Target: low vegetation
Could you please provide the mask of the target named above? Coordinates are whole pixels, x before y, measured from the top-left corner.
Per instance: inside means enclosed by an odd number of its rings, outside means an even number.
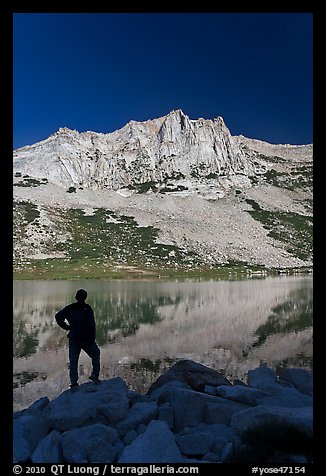
[[[13,388],[19,388],[26,385],[26,384],[36,380],[46,380],[47,376],[46,372],[41,373],[37,372],[30,372],[25,371],[21,372],[18,372],[13,374]]]
[[[24,201],[19,202],[13,201],[13,211],[15,219],[14,218],[13,235],[14,240],[19,240],[23,239],[26,235],[26,230],[27,226],[40,216],[39,212],[36,205],[35,205],[30,202]]]
[[[274,169],[269,170],[263,175],[266,181],[274,186],[294,191],[299,189],[303,189],[308,188],[312,189],[313,181],[312,166],[304,165],[305,166],[300,166],[291,171],[291,173],[278,171]]]
[[[251,465],[282,464],[291,464],[295,461],[294,457],[298,455],[306,457],[307,462],[312,462],[313,454],[313,438],[311,434],[295,425],[279,420],[277,423],[274,418],[272,421],[265,420],[259,424],[250,428],[242,434],[242,439],[243,445],[236,447],[226,463],[246,463]]]
[[[46,178],[40,179],[31,178],[24,176],[22,181],[17,182],[13,184],[13,186],[20,187],[37,187],[48,183],[48,181]],[[21,177],[21,175],[18,171],[15,175],[15,177]]]
[[[71,208],[67,209],[40,207],[26,201],[15,201],[14,206],[14,239],[19,245],[15,247],[14,266],[14,279],[70,279],[81,278],[122,279],[129,278],[133,279],[170,278],[237,279],[246,278],[250,275],[258,276],[277,273],[278,269],[268,269],[263,265],[250,265],[244,261],[227,261],[222,265],[207,263],[195,252],[181,245],[159,243],[159,230],[152,226],[139,226],[134,218],[102,208],[94,208],[92,214],[87,214],[82,208]],[[268,230],[268,235],[278,241],[294,257],[309,261],[312,255],[312,217],[297,213],[263,209],[259,203],[250,199],[245,200],[252,209],[247,212]],[[167,179],[161,184],[152,181],[128,186],[140,194],[150,191],[163,193],[186,190],[183,185],[173,183]],[[301,175],[309,174],[309,167],[297,168]],[[71,186],[65,191],[72,194],[76,193],[76,188]],[[312,201],[307,197],[307,209],[312,206]],[[175,174],[172,178],[183,178],[182,174]],[[234,195],[240,195],[242,190],[236,189]],[[34,180],[27,176],[23,176],[24,181]],[[269,171],[274,181],[274,171]],[[47,259],[38,259],[42,255]],[[293,272],[302,270],[287,270]]]
[[[87,214],[81,209],[69,209],[65,211],[59,209],[49,210],[51,220],[55,222],[56,234],[47,223],[39,223],[40,212],[37,206],[29,202],[14,202],[14,240],[28,240],[30,235],[28,231],[31,226],[39,239],[39,249],[54,256],[46,259],[27,258],[26,256],[16,257],[14,263],[14,279],[70,279],[81,278],[122,279],[128,278],[135,279],[166,278],[241,279],[253,274],[258,277],[262,275],[278,273],[277,269],[267,269],[263,266],[253,266],[241,261],[229,261],[223,265],[206,265],[197,254],[184,248],[158,242],[158,229],[151,226],[139,226],[133,217],[118,214],[103,208],[95,208],[92,214]],[[247,200],[254,208],[251,213],[269,225],[276,218],[269,212],[263,211],[255,202]],[[276,233],[275,226],[269,233]],[[291,243],[292,248],[296,242],[294,238]]]
[[[311,216],[301,215],[297,213],[289,212],[271,211],[262,209],[256,201],[247,198],[246,201],[253,209],[249,212],[254,219],[262,223],[264,227],[269,231],[268,235],[277,240],[285,244],[287,251],[294,256],[303,260],[306,260],[312,257],[313,237],[313,219]]]

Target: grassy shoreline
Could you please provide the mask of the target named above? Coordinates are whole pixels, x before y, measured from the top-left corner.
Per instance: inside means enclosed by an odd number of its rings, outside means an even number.
[[[13,269],[14,279],[24,280],[51,279],[57,280],[70,279],[135,279],[139,280],[150,279],[245,279],[249,277],[261,277],[280,274],[292,274],[306,272],[310,267],[294,268],[268,268],[262,263],[254,265],[242,260],[231,260],[221,265],[214,264],[214,257],[208,253],[206,258],[182,245],[159,243],[159,229],[153,226],[140,226],[133,217],[102,208],[96,208],[90,215],[83,209],[56,210],[52,209],[47,210],[51,225],[43,217],[44,210],[29,202],[16,202],[16,224],[14,238],[19,243],[14,258]],[[247,211],[268,230],[268,235],[283,245],[292,256],[300,258],[302,263],[308,263],[312,252],[312,226],[311,219],[294,213],[272,213],[262,209],[258,203],[250,199],[245,199],[251,210]],[[36,249],[39,256],[52,256],[52,258],[36,258]]]
[[[58,267],[53,264],[46,265],[37,263],[23,269],[13,271],[13,280],[68,280],[91,279],[98,279],[115,280],[119,279],[128,280],[153,280],[186,279],[208,280],[231,279],[261,278],[269,276],[285,275],[308,274],[312,273],[312,267],[290,268],[266,268],[262,266],[250,266],[242,263],[236,264],[223,265],[212,268],[207,267],[187,268],[182,267],[178,268],[169,268],[155,267],[147,268],[130,265],[104,266],[99,266],[95,263],[81,263],[79,262],[66,264],[61,263]],[[47,260],[49,263],[54,260]]]

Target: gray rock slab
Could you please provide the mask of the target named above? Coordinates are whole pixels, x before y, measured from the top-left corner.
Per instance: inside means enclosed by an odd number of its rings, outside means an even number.
[[[114,462],[118,461],[126,445],[120,440],[122,439],[118,439],[113,445],[113,447],[116,453],[116,455],[114,458]]]
[[[111,414],[120,416],[125,413],[128,389],[126,384],[121,378],[117,377],[103,382],[99,386],[92,383],[87,383],[82,385],[74,392],[67,390],[49,404],[49,420],[52,428],[65,431],[98,422],[110,423],[109,419]],[[115,416],[112,420],[116,420]]]
[[[248,405],[226,399],[222,399],[217,402],[208,402],[204,411],[203,420],[204,421],[209,424],[217,424],[230,425],[231,419],[234,414],[248,408]]]
[[[122,436],[132,429],[135,429],[139,424],[143,424],[147,425],[150,420],[154,419],[157,415],[158,411],[158,405],[154,402],[140,402],[135,404],[130,408],[128,412],[127,417],[120,421],[115,425],[118,431],[120,436]]]
[[[198,426],[185,428],[180,434],[190,434],[195,433],[199,431],[207,431],[214,435],[222,436],[226,438],[228,438],[233,435],[234,436],[235,434],[233,430],[228,426],[223,424],[212,424],[200,423]]]
[[[205,394],[206,392],[206,394],[216,396],[216,389],[219,387],[215,387],[206,385],[205,386],[203,390]]]
[[[278,393],[280,385],[278,384],[275,370],[264,366],[262,366],[255,369],[248,371],[248,382],[249,386],[255,387],[262,390],[266,391],[270,393]]]
[[[117,399],[117,395],[110,395],[110,399],[107,403],[99,405],[97,409],[98,414],[103,415],[106,423],[111,424],[117,422],[122,419],[124,419],[127,415],[129,407],[129,400],[126,395],[122,393],[119,399]]]
[[[132,390],[129,390],[127,395],[130,403],[130,405],[134,405],[136,403],[143,402],[147,402],[151,401],[151,397],[148,395],[144,395],[139,393]]]
[[[222,463],[226,462],[228,459],[232,454],[234,450],[235,445],[234,442],[229,442],[227,443],[226,443],[220,453],[220,459]]]
[[[215,397],[207,395],[190,390],[175,388],[171,395],[170,403],[174,410],[174,419],[175,431],[179,432],[187,426],[196,426],[204,421],[204,414],[207,404],[213,401],[215,404]]]
[[[28,409],[28,411],[34,412],[35,411],[41,411],[45,409],[50,402],[49,398],[47,397],[42,397],[33,403]]]
[[[37,411],[37,414],[25,414],[15,419],[13,423],[13,459],[15,463],[27,461],[31,456],[40,440],[48,434],[49,430],[49,424],[47,419],[41,417]]]
[[[254,369],[248,371],[248,384],[251,386],[255,386],[255,384],[260,382],[260,380],[264,379],[268,379],[272,381],[275,381],[277,376],[275,370],[265,366],[261,366]]]
[[[231,386],[220,386],[215,388],[215,395],[234,401],[235,401],[250,405],[256,405],[256,399],[258,398],[267,397],[271,395],[267,392],[250,386],[236,385]]]
[[[171,395],[170,403],[174,410],[174,430],[178,433],[187,426],[196,426],[201,423],[217,423],[230,424],[231,416],[235,413],[249,407],[243,404],[238,403],[219,397],[209,395],[191,390],[181,389],[175,389]]]
[[[117,457],[117,451],[114,446],[109,444],[105,441],[97,440],[96,444],[90,447],[87,452],[87,463],[111,463],[115,461]]]
[[[169,429],[166,423],[162,421],[154,420],[148,424],[146,431],[135,439],[130,446],[126,446],[118,462],[119,464],[134,463],[162,463],[185,462],[179,448],[176,443],[174,435]]]
[[[280,383],[284,382],[291,385],[295,388],[302,393],[310,395],[314,394],[313,393],[313,374],[311,370],[307,370],[298,368],[284,368],[280,373],[279,377]]]
[[[170,430],[174,428],[174,411],[173,407],[168,404],[164,404],[159,407],[158,412],[158,419],[166,422]]]
[[[222,437],[218,437],[218,435],[214,440],[213,444],[211,448],[212,452],[214,453],[220,458],[221,453],[226,444],[230,442],[229,441]]]
[[[31,457],[32,463],[63,463],[64,461],[62,448],[61,441],[61,433],[57,430],[52,430],[47,436],[40,440],[38,444]]]
[[[156,401],[160,405],[165,402],[169,401],[171,394],[175,388],[180,388],[191,389],[191,386],[184,382],[177,380],[173,380],[164,384],[155,390],[149,395],[151,399]]]
[[[14,420],[21,417],[22,416],[27,414],[27,409],[25,409],[23,410],[17,411],[13,413],[13,420]]]
[[[247,429],[261,423],[265,420],[271,421],[272,420],[285,422],[296,425],[301,429],[305,429],[307,432],[312,433],[313,425],[313,411],[311,406],[291,408],[275,406],[260,405],[248,409],[233,415],[231,422],[231,428],[239,434],[241,435]]]
[[[176,436],[176,441],[181,451],[184,455],[191,456],[203,455],[211,451],[214,441],[214,436],[208,431],[200,431],[194,432],[188,434]]]
[[[313,398],[307,394],[303,394],[294,388],[280,387],[279,391],[275,394],[271,396],[267,396],[261,397],[256,398],[256,403],[260,405],[268,405],[284,407],[307,407],[313,405]]]
[[[203,457],[203,461],[212,463],[216,463],[220,461],[220,460],[219,456],[215,453],[211,452],[207,452]]]
[[[146,430],[146,425],[142,423],[141,422],[138,426],[137,424],[136,431],[138,435],[143,434]]]
[[[123,439],[123,443],[127,446],[131,444],[132,442],[138,435],[135,429],[131,429],[133,430],[128,431],[126,435],[125,435]]]
[[[99,423],[64,432],[62,436],[62,445],[64,457],[67,462],[74,463],[78,463],[85,462],[85,460],[90,463],[96,463],[104,462],[108,463],[113,462],[116,455],[116,451],[113,446],[119,439],[117,431],[113,428]]]
[[[196,435],[204,433],[208,433],[212,436],[213,442],[210,451],[215,454],[220,458],[221,453],[225,445],[231,442],[232,443],[237,444],[241,441],[239,437],[234,430],[227,426],[223,424],[208,424],[202,423],[197,426],[185,428],[180,434],[175,436]]]

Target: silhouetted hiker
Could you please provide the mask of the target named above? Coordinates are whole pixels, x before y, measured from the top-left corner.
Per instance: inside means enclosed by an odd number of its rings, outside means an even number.
[[[92,360],[93,371],[89,378],[96,384],[102,383],[99,379],[100,365],[100,350],[95,341],[96,335],[96,328],[93,310],[89,304],[85,303],[87,296],[87,292],[81,289],[76,292],[76,302],[68,305],[58,312],[55,316],[56,321],[60,327],[69,331],[68,335],[69,341],[70,379],[71,383],[70,388],[78,387],[78,362],[80,353],[82,348]],[[65,321],[69,323],[68,325]]]

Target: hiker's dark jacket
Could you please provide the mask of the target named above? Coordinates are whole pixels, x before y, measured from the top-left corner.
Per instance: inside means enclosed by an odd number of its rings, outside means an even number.
[[[95,341],[96,333],[96,327],[92,307],[84,302],[76,302],[67,306],[58,312],[55,316],[55,318],[59,326],[64,329],[69,331],[68,336],[70,339],[79,340]],[[64,321],[68,321],[69,325]]]

